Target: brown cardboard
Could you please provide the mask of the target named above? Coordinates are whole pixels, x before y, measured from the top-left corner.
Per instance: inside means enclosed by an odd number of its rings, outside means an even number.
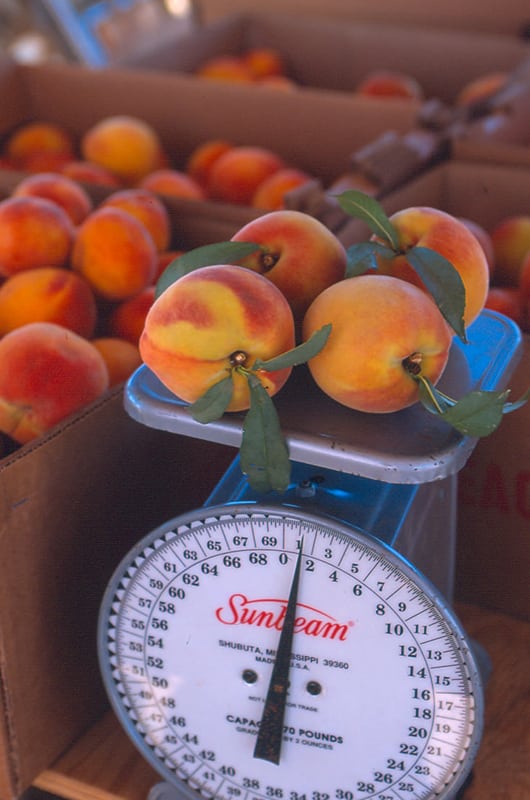
[[[18,124],[31,119],[47,120],[62,124],[78,138],[91,125],[107,115],[131,114],[142,118],[154,126],[175,166],[181,169],[194,147],[210,138],[225,138],[236,144],[254,144],[272,148],[287,161],[328,182],[347,167],[349,154],[386,130],[407,131],[414,125],[416,109],[402,103],[394,108],[362,98],[355,100],[340,93],[266,90],[256,92],[255,88],[209,81],[200,82],[187,75],[118,68],[95,70],[72,64],[15,65],[10,62],[0,62],[0,93],[2,100],[0,111],[0,138],[4,137]],[[231,219],[236,212],[223,203],[215,203],[217,216],[227,213]],[[197,207],[198,201],[187,201],[185,205]]]
[[[446,0],[442,3],[427,3],[422,0],[329,0],[267,0],[267,9],[272,12],[291,12],[304,16],[308,15],[345,22],[373,22],[385,25],[391,24],[406,27],[431,26],[437,29],[479,31],[517,35],[525,32],[530,21],[530,13],[527,0],[507,0],[502,6],[502,13],[496,2],[476,0]],[[208,22],[230,13],[253,11],[256,4],[250,0],[195,0],[202,21]]]
[[[284,6],[281,13],[275,13],[268,5],[267,12],[232,14],[205,25],[171,43],[129,58],[125,63],[131,66],[177,71],[192,72],[208,57],[224,54],[236,54],[253,47],[272,47],[284,55],[289,76],[307,90],[318,89],[351,93],[361,78],[372,70],[381,68],[399,70],[415,77],[423,88],[426,98],[437,97],[447,103],[453,103],[458,92],[466,83],[491,71],[514,71],[529,54],[529,46],[515,36],[488,33],[474,34],[469,31],[439,30],[427,25],[421,28],[407,26],[405,22],[399,27],[376,22],[354,20],[354,24],[345,24],[334,19],[292,14]],[[392,103],[397,108],[411,102],[393,99]],[[378,105],[385,101],[371,99]]]
[[[48,767],[106,708],[95,653],[95,630],[98,607],[108,578],[119,559],[142,535],[181,511],[201,505],[234,456],[233,449],[153,430],[134,421],[124,412],[122,388],[118,386],[32,443],[19,447],[0,435],[0,800],[15,800],[39,772]],[[185,209],[169,208],[175,228],[175,243],[183,248],[231,238],[237,227],[237,218],[218,219],[207,204],[198,204],[202,213],[193,218],[189,203]],[[22,173],[0,173],[0,197],[7,196]]]
[[[459,474],[458,530],[455,595],[457,599],[487,607],[530,620],[530,403],[512,414],[505,416],[498,430],[488,438],[479,441],[471,457]],[[528,212],[528,198],[530,194],[530,170],[523,167],[452,160],[429,171],[388,195],[381,201],[388,214],[411,206],[424,205],[440,208],[454,215],[473,219],[488,230],[506,216]],[[523,356],[508,383],[515,401],[530,386],[530,335],[523,338]],[[339,237],[346,246],[365,239],[369,232],[362,222],[352,221],[340,231]]]

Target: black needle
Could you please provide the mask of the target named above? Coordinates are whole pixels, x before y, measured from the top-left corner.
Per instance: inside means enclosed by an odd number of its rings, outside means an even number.
[[[279,765],[283,730],[283,726],[287,695],[292,646],[302,555],[302,544],[301,542],[294,572],[285,616],[278,645],[273,669],[253,756]]]

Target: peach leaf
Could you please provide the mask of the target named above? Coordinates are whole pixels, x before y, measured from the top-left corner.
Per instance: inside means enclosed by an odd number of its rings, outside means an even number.
[[[193,419],[198,422],[205,424],[216,420],[223,416],[232,397],[233,391],[233,378],[230,372],[227,377],[211,386],[208,390],[191,405],[190,409]]]

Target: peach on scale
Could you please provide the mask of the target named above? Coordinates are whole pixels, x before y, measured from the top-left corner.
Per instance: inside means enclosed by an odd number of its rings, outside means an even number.
[[[425,206],[417,206],[403,209],[391,215],[389,219],[398,237],[398,247],[395,255],[389,258],[377,257],[378,268],[379,272],[405,280],[425,290],[424,284],[407,260],[407,252],[414,247],[422,247],[435,251],[449,261],[459,274],[465,289],[464,321],[466,326],[472,323],[484,307],[489,286],[489,269],[484,250],[473,233],[456,217],[438,209]],[[382,241],[377,236],[373,235],[372,241]]]
[[[42,435],[67,417],[100,397],[109,387],[108,371],[103,358],[91,342],[62,326],[47,322],[34,322],[15,329],[0,339],[0,430],[20,444],[24,444]]]
[[[148,312],[139,345],[142,359],[169,390],[186,402],[193,403],[215,384],[231,375],[233,382],[232,395],[226,411],[241,411],[249,408],[250,396],[245,370],[252,370],[256,359],[268,360],[292,348],[295,342],[294,322],[291,310],[284,296],[273,284],[261,275],[239,266],[221,264],[197,269],[178,279],[159,295]],[[261,370],[257,373],[267,393],[272,396],[285,384],[291,372],[291,367],[269,372]]]
[[[322,391],[337,402],[355,410],[373,413],[390,413],[410,406],[419,400],[418,384],[413,375],[419,372],[436,385],[446,366],[452,339],[451,331],[433,300],[419,288],[395,277],[371,274],[348,278],[332,285],[317,296],[307,311],[303,323],[303,336],[305,341],[322,326],[331,323],[331,332],[325,347],[307,363],[312,376]]]
[[[302,212],[291,210],[271,211],[253,220],[241,228],[231,239],[235,242],[250,242],[259,245],[260,249],[239,261],[241,265],[263,275],[280,289],[289,302],[296,320],[301,319],[312,300],[328,286],[344,278],[347,264],[347,255],[344,247],[337,237],[319,220]]]

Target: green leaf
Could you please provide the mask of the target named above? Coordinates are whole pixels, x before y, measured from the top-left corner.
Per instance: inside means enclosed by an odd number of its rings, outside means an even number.
[[[451,400],[437,390],[429,379],[424,376],[416,378],[418,384],[420,400],[427,410],[434,414],[439,414],[453,406],[455,401]]]
[[[369,270],[377,270],[378,266],[377,257],[378,255],[385,259],[389,259],[395,257],[395,252],[382,244],[377,242],[370,241],[354,244],[347,248],[347,260],[346,277],[354,277],[362,274]]]
[[[243,426],[243,435],[240,451],[241,468],[251,487],[260,492],[267,492],[271,490],[282,492],[288,488],[290,477],[290,464],[287,446],[282,434],[280,424],[274,404],[257,376],[250,373],[247,375],[250,394],[250,407],[246,414]]]
[[[500,392],[488,391],[471,391],[439,416],[461,433],[474,437],[484,437],[490,435],[498,426],[502,419],[506,399],[509,394],[509,390]]]
[[[219,419],[224,413],[232,397],[233,391],[233,380],[231,372],[227,377],[212,386],[197,400],[190,407],[191,413],[194,420],[201,423],[207,423]]]
[[[522,396],[519,400],[511,403],[506,403],[503,410],[504,414],[510,413],[520,408],[526,404],[530,398],[530,387]]]
[[[441,254],[429,248],[419,247],[414,247],[406,252],[406,258],[423,282],[435,301],[446,320],[463,342],[467,342],[464,319],[465,299],[465,288],[460,275],[453,265]]]
[[[155,298],[182,276],[198,268],[218,264],[234,264],[259,249],[259,245],[253,243],[225,241],[198,247],[183,254],[170,262],[158,280],[155,291]]]
[[[262,369],[268,371],[274,371],[298,365],[306,362],[319,353],[325,345],[331,331],[332,326],[329,322],[311,335],[308,340],[294,348],[274,358],[264,361],[257,359],[253,365],[252,370],[257,370]]]
[[[372,232],[379,237],[385,240],[391,248],[396,252],[399,248],[398,234],[380,204],[372,197],[358,190],[348,190],[340,194],[336,198],[343,211],[351,216],[361,219],[367,224]]]

